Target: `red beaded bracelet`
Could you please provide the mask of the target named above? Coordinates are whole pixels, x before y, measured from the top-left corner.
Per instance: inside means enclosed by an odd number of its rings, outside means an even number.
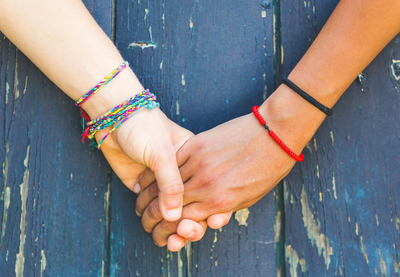
[[[268,131],[269,135],[273,138],[284,151],[294,159],[299,162],[302,162],[304,159],[304,157],[302,153],[301,152],[300,156],[297,155],[292,151],[276,136],[274,132],[270,130],[265,121],[259,113],[258,110],[259,106],[254,106],[252,110],[254,114],[264,128]]]

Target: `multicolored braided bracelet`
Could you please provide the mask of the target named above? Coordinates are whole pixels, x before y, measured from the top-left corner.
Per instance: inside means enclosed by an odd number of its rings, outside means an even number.
[[[156,98],[154,94],[150,93],[148,89],[125,101],[108,112],[99,117],[94,120],[90,121],[89,116],[81,109],[82,120],[82,124],[83,130],[82,139],[83,143],[86,137],[93,143],[96,148],[100,149],[101,145],[106,138],[120,126],[124,122],[132,116],[138,112],[146,108],[152,109],[157,106],[159,108],[159,104],[155,102]],[[116,123],[118,124],[110,130],[97,145],[95,142],[95,134],[99,131],[111,126],[115,124]]]
[[[128,61],[126,61],[108,75],[100,82],[93,88],[87,93],[81,97],[81,98],[76,101],[75,105],[80,107],[83,103],[87,101],[88,99],[99,91],[107,84],[112,80],[128,66],[130,66],[129,65]]]

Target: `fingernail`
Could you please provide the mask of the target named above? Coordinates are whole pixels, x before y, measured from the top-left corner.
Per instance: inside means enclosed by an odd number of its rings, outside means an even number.
[[[138,209],[135,209],[136,215],[139,217],[143,216],[141,215],[143,214],[141,214],[136,210]]]
[[[169,217],[171,219],[175,220],[180,218],[181,214],[181,209],[179,208],[175,209],[169,210],[165,210],[165,215]]]
[[[138,194],[140,192],[141,188],[138,182],[134,187],[133,189],[134,193]]]
[[[192,231],[189,235],[185,236],[185,238],[189,238],[193,236],[194,235],[194,231]]]

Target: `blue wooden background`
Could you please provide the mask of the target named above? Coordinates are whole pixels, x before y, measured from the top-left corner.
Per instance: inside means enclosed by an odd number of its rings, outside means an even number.
[[[134,211],[135,195],[126,189],[110,169],[101,153],[80,143],[79,114],[72,101],[50,81],[4,36],[0,36],[0,155],[2,192],[0,202],[0,276],[281,276],[400,276],[400,261],[396,251],[400,231],[397,205],[399,197],[400,139],[399,123],[400,119],[400,36],[396,37],[361,75],[335,106],[334,116],[326,120],[304,151],[305,162],[297,165],[281,185],[251,208],[238,214],[227,226],[219,230],[208,230],[202,242],[188,244],[181,252],[173,253],[154,245],[150,235],[144,232]],[[158,94],[164,112],[174,121],[196,133],[206,130],[235,117],[248,113],[253,105],[261,103],[290,71],[305,52],[337,4],[331,0],[297,1],[186,0],[160,1],[138,0],[86,0],[85,4],[102,28],[113,40],[145,86]]]

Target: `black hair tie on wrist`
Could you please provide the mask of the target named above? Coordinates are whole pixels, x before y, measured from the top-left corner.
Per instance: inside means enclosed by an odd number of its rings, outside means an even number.
[[[282,82],[291,89],[297,93],[306,100],[320,110],[326,114],[326,115],[331,116],[333,112],[332,110],[327,107],[326,107],[320,103],[297,86],[289,80],[286,78],[282,78]]]

